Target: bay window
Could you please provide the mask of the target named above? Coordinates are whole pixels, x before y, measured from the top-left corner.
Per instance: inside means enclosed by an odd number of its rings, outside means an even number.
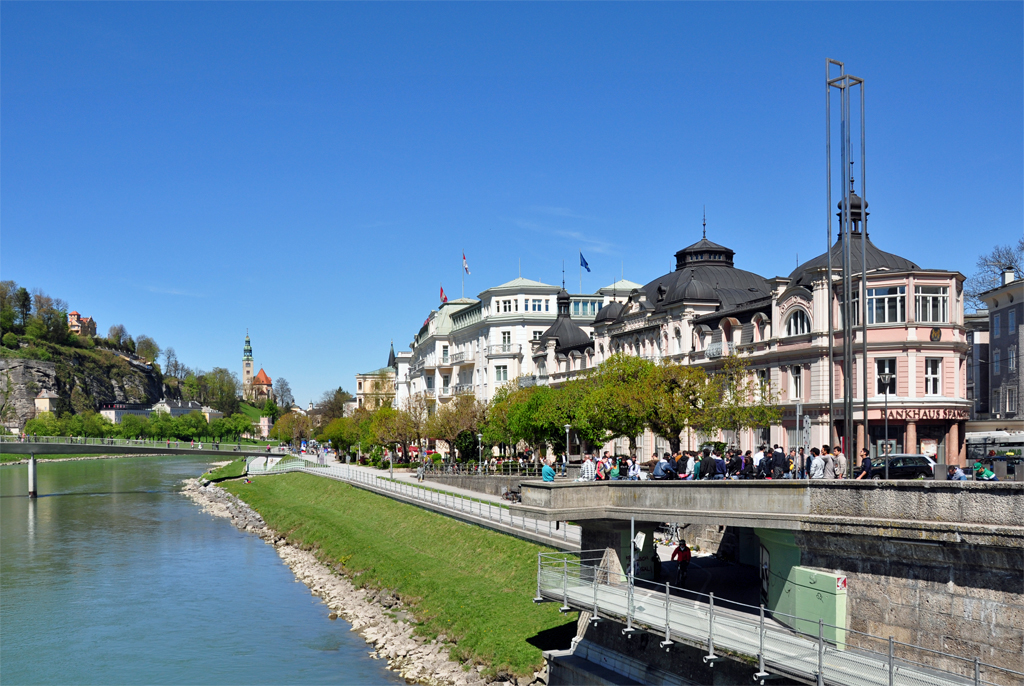
[[[916,302],[915,316],[917,322],[926,323],[948,323],[948,286],[915,286]]]
[[[868,289],[867,294],[868,324],[898,323],[905,322],[906,318],[905,306],[906,286],[893,286]]]

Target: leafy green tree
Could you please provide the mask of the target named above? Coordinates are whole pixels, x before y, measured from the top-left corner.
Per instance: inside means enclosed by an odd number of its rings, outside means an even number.
[[[135,439],[149,435],[149,423],[147,417],[136,415],[124,415],[121,420],[118,432],[122,438],[131,439]]]
[[[135,342],[136,354],[151,363],[155,363],[162,351],[153,338],[146,335],[140,335]]]
[[[606,431],[611,438],[628,437],[631,455],[636,455],[636,439],[650,423],[651,405],[647,392],[655,366],[651,361],[618,353],[591,371],[583,380],[590,387],[580,395],[581,414],[594,429]]]
[[[471,395],[456,395],[451,401],[440,406],[429,419],[427,425],[428,433],[434,437],[446,441],[451,448],[455,448],[455,439],[464,431],[476,432],[484,417],[486,407]],[[454,451],[450,457],[454,458]]]
[[[712,381],[717,402],[714,410],[709,413],[705,431],[709,429],[720,429],[734,433],[742,429],[768,426],[781,422],[782,412],[777,403],[777,399],[770,386],[760,384],[754,375],[750,374],[746,361],[735,355],[730,355],[725,359],[721,368],[712,374]]]
[[[718,397],[718,389],[701,367],[685,365],[671,364],[655,367],[648,379],[648,395],[650,404],[649,425],[653,432],[669,441],[673,453],[680,451],[680,433],[689,428],[697,428],[705,431],[710,430],[715,422],[715,413]]]
[[[271,422],[275,422],[281,413],[279,408],[273,399],[269,398],[268,397],[260,413],[262,416],[271,418]]]
[[[42,412],[36,417],[27,421],[23,432],[31,435],[48,436],[58,436],[63,435],[61,424],[55,414],[50,412]]]
[[[222,419],[223,424],[224,436],[236,439],[244,435],[253,433],[253,424],[251,420],[247,415],[240,413],[235,413],[228,417]]]
[[[333,390],[325,391],[318,402],[315,406],[315,410],[321,418],[321,422],[326,425],[335,419],[345,415],[345,404],[353,399],[352,395],[340,387]]]
[[[238,398],[240,389],[240,383],[236,374],[225,368],[217,367],[202,377],[207,390],[204,401],[214,408],[226,415],[232,415],[240,411],[240,402]]]
[[[13,296],[12,306],[18,316],[19,322],[22,327],[26,327],[31,313],[32,303],[32,299],[27,289],[22,287],[17,289]]]
[[[176,438],[177,423],[168,412],[156,412],[150,413],[148,433],[149,437],[160,440],[172,439]]]
[[[3,335],[2,341],[4,346],[10,349],[17,349],[19,345],[19,339],[15,334],[8,332]]]
[[[204,415],[197,411],[193,411],[185,415],[178,417],[175,421],[176,434],[179,438],[187,440],[190,439],[197,440],[204,436],[209,435],[209,426]]]
[[[124,341],[129,337],[126,328],[120,324],[114,324],[108,330],[107,341],[113,348],[121,348]]]

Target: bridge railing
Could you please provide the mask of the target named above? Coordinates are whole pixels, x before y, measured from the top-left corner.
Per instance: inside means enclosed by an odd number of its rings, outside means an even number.
[[[538,555],[536,602],[549,601],[560,602],[562,611],[578,610],[590,613],[592,622],[607,618],[624,623],[626,635],[642,630],[662,637],[660,647],[668,649],[677,642],[703,648],[705,664],[723,660],[722,654],[729,653],[756,659],[758,667],[755,681],[776,674],[823,684],[858,686],[945,686],[950,684],[1001,685],[1024,685],[1024,673],[982,662],[978,657],[969,658],[834,626],[819,619],[803,618],[731,601],[661,583],[636,580],[621,568],[617,558],[603,555],[604,551],[583,551],[578,555],[571,553],[542,553]]]
[[[108,437],[97,438],[93,437],[21,435],[0,435],[0,445],[7,444],[71,445],[132,448],[133,447],[157,449],[209,449],[227,452],[237,452],[244,449],[248,451],[265,450],[258,445],[240,443],[236,441],[185,441],[174,439],[128,439]],[[270,454],[285,454],[285,448],[271,446]]]
[[[267,466],[268,458],[254,457],[247,460],[247,473],[251,475],[279,474],[289,472],[302,472],[362,485],[386,495],[390,494],[430,505],[434,508],[471,516],[487,522],[499,529],[516,532],[523,531],[546,537],[555,541],[560,541],[568,547],[581,545],[581,527],[563,522],[557,523],[511,514],[507,506],[493,502],[483,497],[474,497],[392,479],[363,468],[357,468],[347,465],[324,465],[297,457],[287,457]]]

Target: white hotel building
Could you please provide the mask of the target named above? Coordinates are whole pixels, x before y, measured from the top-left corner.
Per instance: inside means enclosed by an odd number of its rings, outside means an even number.
[[[547,376],[548,370],[555,371],[544,354],[533,354],[558,320],[558,296],[562,288],[522,277],[479,293],[479,299],[462,298],[443,303],[429,315],[410,345],[410,351],[396,355],[396,407],[402,407],[408,397],[421,394],[431,403],[444,403],[459,394],[471,394],[483,402],[489,402],[498,387],[520,376]],[[596,313],[613,301],[625,302],[630,292],[641,285],[622,279],[591,294],[568,295],[568,319],[589,338]]]

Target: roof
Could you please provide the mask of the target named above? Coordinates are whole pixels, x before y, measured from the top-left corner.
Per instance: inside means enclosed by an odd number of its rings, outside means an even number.
[[[35,397],[38,399],[55,399],[59,398],[59,395],[49,390],[43,390]]]
[[[390,367],[384,367],[368,372],[358,373],[357,376],[377,376],[383,374],[394,374],[395,370]]]
[[[617,293],[629,294],[632,290],[637,289],[642,287],[642,285],[625,279],[621,279],[613,283],[598,290],[598,293],[602,294]]]
[[[867,271],[915,271],[921,269],[917,264],[905,258],[881,250],[875,246],[868,235],[865,239],[864,249],[866,254]],[[815,273],[827,267],[828,253],[822,254],[800,265],[790,275],[791,284],[810,288]],[[850,251],[851,255],[851,268],[854,273],[862,271],[861,262],[861,242],[863,234],[858,231],[851,233]],[[841,267],[843,247],[841,234],[830,250],[833,269],[839,271]]]
[[[545,346],[550,341],[555,341],[555,353],[565,353],[574,350],[581,351],[593,345],[590,336],[579,327],[571,318],[568,307],[571,297],[563,288],[558,295],[559,312],[555,322],[546,330],[539,340],[541,346]]]
[[[263,368],[261,368],[258,373],[255,377],[252,382],[253,385],[272,385],[272,382],[270,378],[265,372]]]
[[[488,290],[506,289],[526,287],[545,287],[550,288],[554,286],[541,282],[519,277],[506,283],[493,287]]]
[[[622,303],[616,301],[612,301],[599,310],[595,318],[594,323],[606,321],[613,321],[618,317],[621,312],[623,307]]]
[[[78,315],[80,314],[76,311],[72,311],[68,314],[71,315]]]

